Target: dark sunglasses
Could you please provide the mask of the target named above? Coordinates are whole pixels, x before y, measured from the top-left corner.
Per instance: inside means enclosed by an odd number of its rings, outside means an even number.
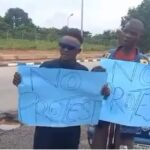
[[[66,44],[62,43],[59,43],[60,48],[70,50],[74,50],[79,49],[77,47]]]

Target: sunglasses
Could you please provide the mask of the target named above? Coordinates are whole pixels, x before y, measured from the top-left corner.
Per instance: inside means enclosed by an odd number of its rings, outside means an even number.
[[[59,43],[60,48],[65,49],[71,51],[69,50],[74,50],[79,49],[77,47],[66,44],[63,43]]]

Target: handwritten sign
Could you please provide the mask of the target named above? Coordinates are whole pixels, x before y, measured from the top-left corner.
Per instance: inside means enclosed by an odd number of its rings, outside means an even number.
[[[113,60],[109,59],[102,59],[100,63],[107,70],[109,87],[111,88],[111,94],[108,99],[107,101],[103,101],[102,106],[102,108],[100,114],[100,120],[103,120],[111,122],[125,125],[130,126],[135,126],[140,127],[144,126],[146,127],[150,127],[150,65],[146,65],[134,62],[120,61]]]
[[[25,66],[19,66],[18,71],[21,74],[22,80],[21,84],[19,86],[19,117],[20,121],[24,123],[29,125],[48,126],[63,127],[68,126],[72,126],[86,124],[97,124],[101,107],[101,103],[102,97],[100,93],[102,87],[105,83],[107,79],[106,73],[91,72],[85,71],[74,70],[60,69],[50,69],[33,67]]]

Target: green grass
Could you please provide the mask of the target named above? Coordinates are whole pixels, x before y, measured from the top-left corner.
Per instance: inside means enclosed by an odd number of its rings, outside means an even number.
[[[7,39],[9,40],[4,39],[0,39],[0,49],[17,49],[21,50],[32,49],[47,50],[52,49],[56,49],[57,47],[57,42],[51,42],[38,40],[36,41],[32,40],[28,40],[12,39]]]
[[[57,49],[58,47],[58,43],[56,41],[52,41],[36,40],[29,40],[13,39],[0,39],[0,49],[4,49],[2,50],[8,49],[12,49],[25,50],[29,49],[30,51],[30,49],[45,50],[50,50]],[[86,50],[105,50],[109,48],[111,46],[109,45],[95,44],[84,43],[83,45],[83,49]]]

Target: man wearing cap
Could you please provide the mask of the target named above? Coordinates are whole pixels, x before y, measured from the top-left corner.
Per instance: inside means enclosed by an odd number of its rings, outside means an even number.
[[[66,127],[41,127],[37,126],[35,129],[34,140],[34,144],[33,148],[36,149],[77,149],[79,145],[80,137],[80,126]],[[81,45],[83,41],[80,31],[78,31],[74,29],[70,29],[66,35],[62,37],[59,41],[59,46],[60,58],[49,61],[44,62],[40,67],[51,68],[63,68],[68,69],[83,70],[88,71],[88,69],[84,66],[80,64],[76,61],[76,55],[80,53],[81,49]],[[13,81],[13,84],[17,86],[21,81],[21,77],[19,73],[15,73]]]

